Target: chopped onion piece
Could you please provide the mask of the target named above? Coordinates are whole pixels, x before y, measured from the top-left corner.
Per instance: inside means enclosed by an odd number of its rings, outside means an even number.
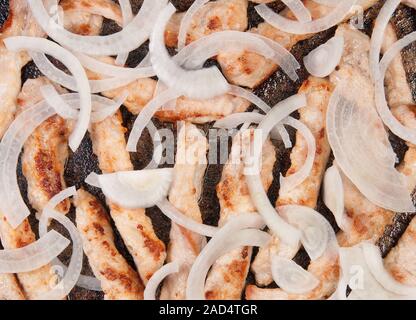
[[[206,236],[211,237],[215,236],[219,228],[197,222],[191,218],[188,217],[182,213],[176,208],[166,199],[165,199],[157,203],[157,205],[164,215],[165,215],[171,220],[178,225],[195,233]]]
[[[304,63],[307,70],[312,76],[323,78],[329,76],[336,68],[340,62],[344,51],[344,38],[341,36],[335,36],[329,40],[329,41],[310,52],[304,59]]]
[[[53,230],[43,236],[38,240],[24,247],[17,249],[12,249],[0,250],[0,273],[21,273],[36,270],[48,264],[62,252],[70,243],[70,241],[57,232]]]
[[[131,0],[118,0],[120,7],[123,19],[123,27],[126,27],[133,19],[133,14],[132,7],[130,1]],[[115,62],[117,65],[124,66],[128,58],[129,54],[129,52],[124,52],[126,53],[120,53],[117,57]]]
[[[193,3],[182,18],[179,30],[178,41],[178,50],[182,50],[185,47],[186,43],[187,33],[191,25],[194,15],[210,0],[197,0],[193,2]]]
[[[414,287],[402,284],[396,281],[389,272],[385,269],[382,258],[380,250],[377,246],[367,242],[362,242],[362,248],[363,252],[367,265],[375,279],[387,290],[393,293],[398,295],[411,296],[416,299],[416,287]]]
[[[190,271],[187,282],[186,297],[189,300],[204,300],[204,287],[207,274],[210,268],[218,258],[230,251],[237,248],[245,246],[265,246],[271,239],[270,235],[261,231],[253,229],[243,230],[249,228],[263,228],[264,222],[260,216],[251,214],[246,214],[230,219],[216,234],[208,243],[196,259]]]
[[[4,42],[8,50],[14,51],[29,50],[41,52],[52,56],[63,63],[73,75],[76,82],[76,86],[77,90],[80,94],[80,115],[73,131],[69,139],[69,144],[72,150],[76,151],[88,129],[91,113],[91,92],[89,83],[84,69],[74,55],[65,49],[53,42],[42,38],[26,37],[11,37],[4,40]]]
[[[115,203],[123,207],[132,209],[137,208],[147,208],[152,207],[167,197],[173,177],[173,169],[166,168],[164,169],[130,171],[118,172],[110,174],[99,175],[98,180],[101,188],[106,197]]]
[[[161,267],[158,271],[154,273],[152,277],[149,280],[144,291],[144,300],[156,300],[156,293],[159,286],[166,277],[172,274],[178,273],[180,268],[179,262],[175,261]]]
[[[91,172],[87,177],[85,180],[86,183],[97,188],[101,188],[100,185],[99,178],[99,174],[95,173],[96,172]]]
[[[373,203],[383,208],[396,212],[414,212],[415,210],[410,194],[407,189],[407,178],[395,169],[396,157],[389,141],[383,125],[378,117],[374,107],[370,105],[359,107],[355,102],[345,99],[341,94],[343,85],[339,85],[333,94],[330,100],[327,113],[327,126],[328,139],[335,156],[337,163],[345,174],[361,192],[365,196]]]
[[[330,210],[333,214],[337,223],[341,230],[345,231],[349,230],[351,226],[351,222],[350,218],[346,214],[345,210],[344,195],[344,190],[342,178],[338,168],[335,164],[332,167],[328,168],[326,172],[324,177],[323,188],[323,200],[325,204]]]
[[[327,30],[343,21],[347,16],[356,1],[357,0],[344,0],[339,2],[338,6],[330,13],[324,17],[319,19],[304,23],[297,21],[291,20],[273,12],[267,5],[263,4],[256,6],[255,8],[258,14],[268,23],[280,30],[289,33],[302,35],[316,33]]]
[[[192,99],[207,99],[225,94],[229,88],[228,83],[219,70],[215,67],[208,68],[197,70],[187,70],[180,67],[170,56],[166,48],[164,40],[164,34],[166,26],[175,11],[175,7],[170,3],[162,12],[159,16],[157,20],[151,36],[149,51],[150,51],[153,68],[159,79],[165,83],[170,88]]]
[[[310,292],[318,286],[320,282],[316,277],[304,269],[293,261],[285,258],[280,257],[277,255],[272,255],[272,271],[273,279],[278,286],[286,292],[293,294],[304,294]]]
[[[290,9],[297,19],[300,22],[304,23],[312,21],[312,17],[309,11],[305,6],[301,0],[282,0],[283,3]]]
[[[60,26],[50,17],[41,0],[28,0],[33,15],[37,22],[48,35],[51,38],[65,47],[77,52],[81,52],[86,54],[103,56],[116,55],[120,53],[133,51],[146,41],[149,37],[151,31],[160,12],[167,5],[167,0],[144,0],[139,12],[134,18],[122,31],[106,36],[84,36],[71,33]]]
[[[318,212],[308,207],[295,205],[289,205],[287,206],[282,206],[278,208],[278,212],[292,225],[301,231],[302,234],[301,239],[302,244],[310,257],[313,261],[319,259],[325,252],[328,248],[332,249],[337,242],[334,230],[327,220]]]
[[[301,184],[309,177],[312,170],[315,159],[316,149],[316,144],[315,137],[307,126],[298,120],[291,117],[289,117],[282,123],[290,126],[294,128],[303,135],[308,147],[308,151],[306,159],[304,165],[295,173],[287,177],[280,176],[280,188],[281,192],[288,192],[292,190]]]

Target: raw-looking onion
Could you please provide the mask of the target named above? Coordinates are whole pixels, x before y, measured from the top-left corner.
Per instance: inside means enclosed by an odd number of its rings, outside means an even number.
[[[304,165],[295,173],[287,177],[280,176],[280,192],[286,193],[292,190],[301,184],[309,177],[312,170],[315,159],[316,149],[316,144],[315,137],[307,126],[298,120],[291,117],[289,117],[283,121],[283,124],[288,125],[296,129],[304,138],[306,142],[308,147],[308,151],[306,159]]]
[[[62,252],[70,243],[70,241],[57,232],[53,230],[43,236],[38,240],[24,247],[17,249],[12,249],[0,250],[0,273],[4,274],[11,273],[16,273],[29,272],[40,268],[48,264]]]
[[[280,257],[277,255],[273,255],[271,261],[272,259],[272,271],[273,279],[280,288],[286,292],[293,294],[304,294],[309,292],[316,288],[320,283],[318,279],[313,275],[307,271],[293,261],[285,258]]]
[[[285,243],[293,247],[297,247],[300,239],[300,232],[281,218],[276,212],[276,209],[272,206],[261,181],[260,173],[258,168],[251,170],[246,167],[244,172],[251,198],[258,211],[263,217],[270,230]],[[306,105],[306,95],[295,95],[275,106],[266,116],[260,124],[258,128],[255,132],[255,136],[261,133],[261,139],[263,144],[267,139],[268,135],[275,126],[287,117],[293,112]],[[261,157],[261,145],[255,152],[253,159],[255,164],[259,164]]]
[[[246,229],[249,228],[261,228],[265,225],[263,220],[259,215],[246,214],[230,219],[216,234],[208,243],[196,259],[190,271],[187,282],[186,297],[189,300],[204,300],[204,287],[207,274],[210,268],[218,258],[230,251],[237,248],[247,246],[265,246],[271,239],[270,235],[261,231],[254,229]]]
[[[137,152],[137,145],[139,141],[143,131],[150,122],[155,113],[165,104],[170,101],[182,96],[174,90],[169,89],[169,90],[164,91],[160,94],[152,99],[141,111],[139,115],[136,119],[132,128],[127,144],[127,150],[130,152]]]
[[[123,19],[123,27],[126,27],[133,19],[134,18],[132,8],[130,1],[131,0],[118,0],[120,7]],[[117,57],[115,61],[116,64],[121,66],[125,65],[126,62],[128,58],[129,52],[124,52],[126,53],[120,53]]]
[[[76,196],[76,187],[71,187],[62,191],[50,199],[43,211],[44,212],[48,211],[49,212],[54,212],[56,206],[66,199],[71,197]],[[98,291],[102,291],[101,287],[101,283],[96,277],[86,276],[81,274],[76,284],[79,287],[84,288],[88,290]],[[67,271],[67,267],[57,258],[54,262],[54,264],[62,269],[64,273]],[[40,233],[46,232],[43,228]],[[68,226],[70,224],[67,222]],[[41,226],[44,228],[44,225]]]
[[[384,81],[387,70],[389,66],[397,54],[400,54],[401,50],[405,48],[412,43],[416,41],[416,32],[413,32],[395,43],[384,55],[379,65],[379,77],[376,81],[376,104],[378,113],[386,126],[396,135],[406,141],[416,144],[416,130],[405,126],[396,118],[395,118],[390,109],[387,102],[386,97]]]
[[[179,30],[178,41],[178,50],[182,50],[185,46],[186,44],[187,32],[191,26],[192,20],[194,16],[209,0],[196,0],[190,7],[182,18]]]
[[[72,74],[76,82],[76,88],[80,95],[80,115],[73,131],[69,139],[69,145],[73,151],[76,151],[88,129],[91,113],[91,92],[89,83],[84,69],[75,56],[67,50],[53,42],[42,38],[28,37],[11,37],[4,40],[4,42],[8,50],[15,51],[28,50],[40,52],[50,55],[62,62]]]
[[[82,52],[86,54],[103,56],[116,55],[120,53],[133,51],[146,41],[149,37],[151,31],[160,12],[167,5],[167,0],[145,0],[143,3],[139,12],[134,18],[122,31],[106,36],[84,36],[75,34],[68,31],[54,22],[43,5],[42,0],[28,0],[32,12],[37,22],[48,35],[51,38],[59,43],[63,46],[77,52]]]
[[[337,166],[333,165],[332,167],[328,168],[325,174],[323,184],[323,200],[325,204],[330,210],[333,214],[338,225],[341,230],[346,231],[350,229],[351,225],[351,221],[345,212],[344,191],[343,183],[341,174]]]
[[[123,207],[132,209],[139,208],[147,208],[152,207],[167,197],[173,178],[173,169],[169,168],[164,169],[144,170],[119,172],[108,174],[98,175],[98,181],[101,188],[106,197],[115,203]]]
[[[304,23],[297,21],[291,20],[273,12],[267,5],[263,4],[256,6],[255,8],[258,14],[268,23],[279,30],[289,33],[302,35],[316,33],[327,30],[343,21],[347,16],[356,1],[357,0],[342,0],[333,11],[324,17],[319,19]]]
[[[198,70],[188,70],[184,69],[171,58],[165,46],[164,35],[167,24],[175,11],[175,7],[170,3],[161,13],[158,18],[152,33],[149,49],[151,56],[151,61],[154,69],[159,79],[165,83],[168,87],[192,99],[207,99],[225,94],[229,89],[228,83],[217,67],[206,68]]]
[[[396,212],[414,212],[415,210],[410,194],[407,189],[407,178],[395,169],[396,155],[392,148],[383,125],[373,105],[358,106],[354,101],[350,101],[342,96],[343,90],[348,90],[348,84],[340,84],[331,97],[327,113],[327,129],[328,139],[339,167],[361,192],[366,197],[375,204],[383,208]]]
[[[337,242],[334,230],[326,219],[318,212],[308,207],[295,205],[289,205],[287,206],[282,206],[278,208],[278,212],[292,225],[302,232],[301,241],[306,251],[312,260],[317,260],[324,254],[327,249],[337,248]]]
[[[180,266],[178,262],[172,262],[170,263],[165,265],[156,272],[153,275],[149,280],[144,291],[144,300],[156,300],[156,293],[159,286],[164,279],[168,276],[179,272]]]
[[[329,41],[310,52],[304,59],[304,63],[307,70],[312,76],[323,78],[329,76],[336,68],[340,62],[344,51],[344,38],[341,36],[335,36],[329,40]]]
[[[372,274],[377,281],[387,290],[393,293],[398,295],[411,296],[416,299],[416,287],[414,287],[402,284],[396,281],[392,276],[385,268],[383,264],[383,261],[380,250],[377,246],[367,242],[362,243],[362,248],[365,260]]]
[[[282,1],[291,11],[297,19],[299,22],[304,23],[312,21],[312,17],[309,11],[305,6],[301,0],[282,0]]]
[[[199,223],[183,214],[176,208],[166,199],[165,199],[157,203],[158,208],[162,211],[162,213],[168,217],[173,222],[195,233],[206,236],[211,237],[215,236],[218,230],[217,227],[210,226],[205,224]]]

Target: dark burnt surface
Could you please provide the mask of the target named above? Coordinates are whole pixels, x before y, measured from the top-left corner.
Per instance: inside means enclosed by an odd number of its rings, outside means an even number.
[[[409,148],[404,140],[401,139],[394,134],[390,131],[389,132],[389,140],[393,148],[393,149],[397,156],[397,165],[399,165],[404,159],[405,155]]]
[[[33,61],[31,61],[25,65],[22,70],[21,75],[22,85],[29,79],[35,79],[43,75],[39,69],[37,67]]]
[[[171,0],[171,2],[175,7],[177,10],[183,12],[183,11],[187,11],[190,7],[195,1],[196,0]]]
[[[9,0],[0,0],[0,30],[2,29],[3,25],[7,19],[9,15]]]
[[[256,27],[261,23],[265,21],[260,17],[254,7],[260,4],[250,1],[249,0],[248,7],[248,28],[250,29]],[[279,12],[283,10],[286,7],[282,1],[274,1],[272,2],[267,4],[267,6],[273,10],[275,12]]]

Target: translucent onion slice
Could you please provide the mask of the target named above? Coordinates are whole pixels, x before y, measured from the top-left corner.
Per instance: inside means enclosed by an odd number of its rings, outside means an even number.
[[[331,97],[327,113],[327,126],[328,139],[335,156],[337,163],[345,174],[361,192],[365,196],[373,203],[383,208],[396,212],[414,212],[415,208],[407,188],[406,177],[395,170],[396,157],[383,126],[373,106],[360,107],[355,103],[346,99],[341,95],[343,85],[339,85]]]
[[[174,261],[165,265],[156,272],[153,275],[149,280],[144,291],[144,300],[156,300],[156,293],[159,286],[166,277],[168,276],[179,272],[180,267],[179,263]]]
[[[295,16],[298,21],[304,23],[312,21],[312,17],[310,12],[309,11],[302,2],[301,0],[282,0],[282,1],[292,12]]]
[[[344,51],[344,38],[341,36],[335,36],[329,40],[329,41],[310,52],[304,59],[304,63],[307,70],[312,76],[323,78],[329,76],[333,72],[340,62]]]
[[[179,30],[178,41],[178,49],[181,50],[185,47],[186,43],[187,33],[191,25],[194,15],[210,0],[196,0],[190,7],[182,18]]]
[[[0,251],[0,273],[21,273],[36,270],[48,264],[62,252],[70,243],[70,241],[57,232],[52,230],[35,242],[18,249],[8,249]]]
[[[251,214],[249,215],[243,215],[233,218],[223,227],[215,235],[208,243],[196,259],[190,271],[187,282],[186,297],[189,300],[205,300],[204,289],[206,277],[209,270],[216,260],[226,253],[240,247],[247,246],[265,246],[271,239],[270,235],[261,231],[253,229],[244,230],[248,228],[263,228],[264,222],[260,216]]]
[[[416,144],[416,130],[405,126],[396,118],[395,118],[390,109],[387,102],[386,97],[384,81],[387,70],[389,66],[397,54],[400,54],[401,50],[402,50],[412,43],[416,41],[416,32],[413,32],[395,43],[384,55],[379,65],[379,73],[380,77],[376,80],[376,104],[378,113],[386,126],[396,135],[406,141]]]
[[[53,42],[42,38],[26,37],[11,37],[4,40],[4,42],[8,50],[15,51],[28,50],[41,52],[52,56],[63,63],[73,75],[76,82],[76,88],[80,95],[80,115],[73,131],[69,139],[69,145],[73,151],[76,151],[88,129],[91,115],[91,92],[89,83],[84,69],[75,56],[67,50]]]
[[[416,299],[416,287],[405,285],[396,281],[389,272],[385,269],[382,258],[381,253],[378,247],[368,242],[362,243],[362,248],[365,260],[372,274],[377,281],[387,290],[393,293],[398,295],[411,296]]]
[[[160,12],[167,5],[167,0],[145,0],[143,3],[139,12],[134,18],[131,23],[126,26],[122,31],[106,36],[83,36],[72,33],[59,26],[49,15],[41,0],[28,0],[33,15],[37,22],[48,35],[51,38],[65,47],[77,52],[81,52],[86,54],[103,56],[116,55],[120,53],[133,51],[146,41],[149,37],[151,31]]]
[[[345,231],[349,230],[351,226],[351,222],[345,211],[344,192],[342,177],[340,172],[337,166],[333,165],[332,167],[328,168],[326,172],[324,177],[323,188],[323,200],[325,204],[330,210],[333,214],[337,223],[341,230]]]
[[[188,217],[182,213],[176,208],[166,199],[165,199],[157,203],[157,205],[164,215],[166,215],[173,222],[195,233],[206,236],[211,237],[215,236],[219,228],[208,225],[196,222],[196,221]]]
[[[225,94],[229,88],[228,83],[219,70],[215,67],[197,70],[187,70],[180,67],[170,56],[166,48],[164,38],[164,34],[166,26],[176,9],[171,3],[162,11],[157,20],[151,36],[151,40],[149,48],[153,68],[159,79],[163,81],[168,87],[190,98],[197,99],[206,99]]]
[[[309,256],[313,261],[319,259],[329,247],[331,249],[337,242],[335,234],[333,229],[327,220],[318,212],[308,207],[293,205],[289,205],[287,206],[282,206],[278,208],[278,212],[292,225],[301,231],[301,242]]]
[[[134,18],[132,8],[130,1],[131,0],[118,0],[120,7],[123,19],[123,27],[125,28],[133,19]],[[115,61],[116,65],[124,66],[128,58],[129,52],[124,52],[126,53],[120,53],[117,57]]]
[[[300,236],[300,232],[281,218],[276,212],[276,210],[271,204],[262,183],[259,170],[254,169],[254,171],[246,167],[244,173],[252,201],[260,214],[264,219],[267,225],[277,238],[278,237],[287,244],[293,247],[298,247]],[[275,106],[266,116],[260,124],[257,131],[255,131],[255,135],[261,134],[261,138],[263,145],[274,126],[279,123],[295,111],[306,105],[306,95],[295,95]],[[255,163],[259,164],[261,160],[261,146],[254,151],[255,153],[253,159]]]
[[[318,286],[320,282],[314,275],[305,270],[295,262],[291,260],[274,255],[272,258],[272,271],[273,279],[278,286],[286,292],[293,294],[304,294],[310,292]]]
[[[298,21],[291,20],[273,12],[267,5],[263,4],[256,6],[255,8],[258,14],[268,23],[280,30],[289,33],[302,35],[305,34],[317,33],[328,29],[342,22],[347,16],[356,1],[357,0],[345,0],[340,2],[334,9],[333,11],[326,16],[322,18],[308,22],[303,23]]]
[[[312,170],[315,159],[316,151],[316,141],[314,136],[308,127],[300,121],[295,119],[289,116],[283,123],[292,127],[296,129],[304,138],[306,142],[308,147],[308,151],[306,159],[304,165],[295,173],[291,175],[286,177],[280,176],[280,184],[281,192],[288,192],[292,190],[301,184],[309,177]]]
[[[113,202],[123,207],[132,209],[137,208],[147,208],[152,207],[167,197],[173,178],[173,169],[167,168],[163,169],[145,170],[118,172],[110,174],[99,175],[98,180],[103,193]]]

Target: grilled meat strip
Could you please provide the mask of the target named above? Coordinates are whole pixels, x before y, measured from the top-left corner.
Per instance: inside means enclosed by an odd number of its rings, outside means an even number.
[[[25,300],[25,297],[19,285],[15,276],[16,275],[10,274],[1,274],[0,277],[0,300]]]

